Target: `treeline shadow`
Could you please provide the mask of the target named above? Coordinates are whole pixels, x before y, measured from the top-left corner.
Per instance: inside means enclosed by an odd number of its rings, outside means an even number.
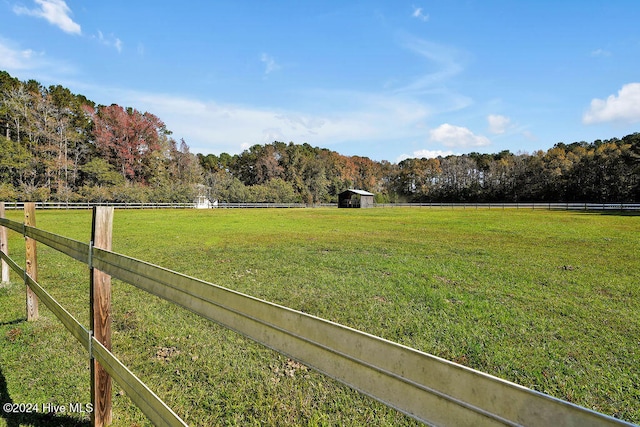
[[[587,210],[582,212],[586,214],[595,214],[605,216],[625,216],[631,217],[640,216],[640,211],[622,210]]]

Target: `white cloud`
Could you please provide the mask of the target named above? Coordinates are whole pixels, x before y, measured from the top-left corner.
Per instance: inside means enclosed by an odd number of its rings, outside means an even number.
[[[247,146],[278,141],[304,143],[330,148],[343,143],[356,144],[374,144],[378,141],[396,140],[407,138],[417,139],[424,136],[424,129],[419,128],[429,115],[429,111],[419,103],[394,97],[349,91],[313,91],[317,99],[323,97],[332,100],[331,104],[344,106],[340,111],[318,112],[301,109],[276,109],[223,103],[171,95],[135,92],[93,87],[89,92],[92,99],[99,103],[115,103],[151,112],[163,120],[176,139],[183,138],[190,145],[192,152],[211,153],[227,152],[232,154],[241,152]],[[311,96],[308,92],[303,96]]]
[[[40,8],[30,9],[23,6],[14,6],[13,11],[19,15],[25,15],[43,18],[49,22],[49,23],[58,27],[65,32],[72,34],[81,34],[81,26],[73,20],[70,16],[72,13],[64,0],[35,0],[35,4],[39,4]]]
[[[102,44],[109,47],[114,47],[120,54],[122,51],[122,41],[118,38],[111,34],[106,38],[103,33],[98,29],[97,34],[97,40]]]
[[[411,158],[423,158],[430,159],[440,157],[446,157],[446,156],[458,154],[450,150],[432,150],[425,149],[421,150],[417,150],[412,153],[412,155],[402,154],[396,159],[396,164],[406,159]]]
[[[262,53],[261,58],[261,63],[262,61],[265,65],[265,74],[269,74],[274,71],[281,69],[280,65],[276,63],[275,59],[271,56],[265,53]]]
[[[59,82],[62,75],[76,74],[77,70],[74,66],[61,61],[52,60],[46,56],[45,52],[41,51],[35,51],[31,49],[26,49],[11,41],[0,37],[0,69],[3,69],[12,74],[21,74],[20,72],[24,70],[29,70],[29,74],[25,78],[33,78],[45,81]],[[57,74],[57,77],[53,77],[51,73]]]
[[[423,13],[423,9],[420,7],[415,7],[414,5],[414,11],[412,15],[413,17],[423,21],[424,22],[428,21],[430,17],[428,14]]]
[[[431,88],[436,84],[448,79],[460,73],[463,69],[458,59],[459,52],[454,48],[411,36],[405,36],[403,39],[403,46],[434,64],[435,71],[424,75],[405,87],[397,91],[414,91],[427,88]]]
[[[489,131],[494,134],[503,134],[506,130],[510,124],[511,120],[507,117],[502,115],[495,115],[491,114],[487,118],[489,125]]]
[[[398,44],[403,48],[416,55],[424,64],[422,72],[408,80],[397,77],[393,77],[387,80],[384,87],[386,92],[385,99],[400,100],[400,104],[407,105],[406,100],[411,99],[413,103],[418,105],[421,111],[427,110],[429,115],[460,110],[473,104],[473,99],[450,88],[448,82],[463,71],[462,63],[466,54],[453,47],[416,37],[401,31],[396,34]]]
[[[619,90],[617,95],[610,95],[606,100],[600,99],[593,99],[589,109],[583,116],[582,120],[584,124],[589,124],[609,122],[635,123],[640,122],[640,83],[630,83],[625,85]]]
[[[488,145],[492,142],[487,138],[480,135],[476,135],[470,130],[468,128],[456,126],[446,123],[436,128],[429,131],[430,139],[432,141],[441,143],[448,147],[458,147],[462,148],[484,146]]]
[[[316,134],[320,128],[326,124],[327,120],[320,117],[311,116],[307,115],[301,115],[293,113],[277,115],[276,118],[281,120],[288,124],[293,130],[304,129],[311,133]]]
[[[11,70],[23,70],[35,68],[38,58],[43,54],[36,53],[30,49],[25,49],[21,50],[14,47],[6,40],[0,39],[0,69]]]

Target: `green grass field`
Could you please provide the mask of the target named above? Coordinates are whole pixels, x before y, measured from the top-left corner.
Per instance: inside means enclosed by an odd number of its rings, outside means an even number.
[[[318,209],[192,210],[115,211],[113,250],[239,291],[374,334],[625,420],[640,424],[640,216],[590,213],[519,210],[393,208],[389,209],[350,210]],[[123,283],[113,281],[113,348],[116,355],[191,425],[414,425],[415,421],[217,325]],[[83,349],[43,305],[39,322],[25,322],[24,286],[12,272],[12,283],[0,290],[0,403],[89,402],[88,360]],[[44,246],[38,245],[39,282],[83,324],[88,324],[88,268]],[[88,243],[90,235],[91,211],[38,211],[37,227]],[[16,419],[0,412],[0,425],[86,425],[87,414],[49,417],[39,414]],[[150,424],[114,383],[114,426]],[[23,237],[9,230],[11,256],[24,266]],[[9,211],[7,217],[22,222],[22,213]]]

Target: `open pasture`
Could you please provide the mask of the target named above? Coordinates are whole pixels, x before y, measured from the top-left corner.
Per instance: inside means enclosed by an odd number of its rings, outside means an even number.
[[[400,208],[359,210],[319,209],[278,210],[176,210],[116,211],[112,250],[386,338],[631,422],[640,423],[640,217],[626,215],[518,210]],[[171,304],[115,280],[113,294],[113,349],[120,359],[191,425],[303,424],[410,425],[415,422],[292,361]],[[43,306],[39,322],[24,322],[24,288],[12,274],[12,284],[0,291],[0,399],[18,403],[85,402],[89,400],[87,358],[80,346]],[[83,323],[87,325],[88,277],[87,267],[39,245],[39,282]],[[89,211],[38,211],[37,227],[85,242],[89,240],[91,216]],[[146,419],[114,385],[114,425],[147,424]],[[24,260],[23,238],[10,231],[9,253],[18,261]],[[21,212],[8,211],[8,218],[21,221]],[[64,420],[70,426],[83,416]]]

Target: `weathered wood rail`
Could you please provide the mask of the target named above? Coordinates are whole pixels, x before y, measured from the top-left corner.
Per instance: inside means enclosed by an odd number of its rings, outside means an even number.
[[[631,426],[631,424],[440,358],[330,321],[262,300],[102,248],[80,242],[0,217],[0,225],[42,243],[100,271],[181,306],[197,314],[229,328],[302,363],[426,424],[448,426]],[[154,394],[109,351],[94,335],[61,306],[28,274],[6,254],[0,255],[45,305],[49,307],[71,333],[142,410],[155,425],[182,426],[187,424]],[[101,389],[101,384],[94,384],[92,388]],[[102,425],[105,421],[96,420],[96,425]]]

